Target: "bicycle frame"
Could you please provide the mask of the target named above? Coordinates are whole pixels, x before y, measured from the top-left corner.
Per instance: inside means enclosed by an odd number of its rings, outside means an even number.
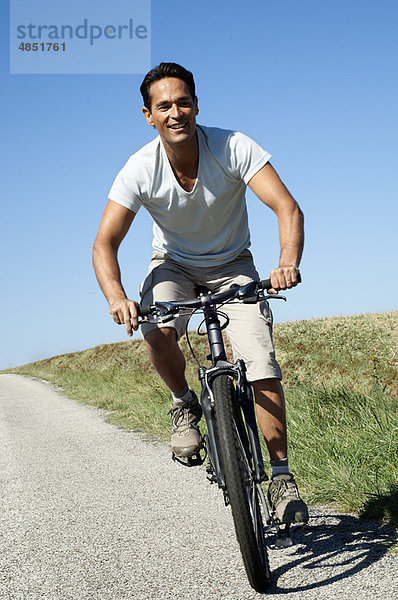
[[[235,364],[229,362],[226,357],[220,322],[215,307],[208,306],[203,308],[209,342],[212,364],[211,368],[199,367],[199,377],[202,386],[201,403],[208,429],[208,436],[212,463],[215,479],[225,494],[226,487],[219,454],[216,430],[214,426],[214,400],[212,390],[212,384],[215,378],[222,374],[226,374],[234,378],[236,382],[236,399],[243,412],[248,436],[249,449],[254,468],[256,485],[266,478],[254,408],[252,390],[246,378],[246,368],[243,360],[237,360]]]

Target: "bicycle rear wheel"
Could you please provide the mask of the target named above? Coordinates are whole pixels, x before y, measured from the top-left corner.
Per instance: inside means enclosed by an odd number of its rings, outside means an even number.
[[[226,483],[228,496],[231,507],[235,529],[248,579],[252,587],[259,592],[264,592],[270,583],[270,572],[259,497],[250,458],[247,453],[248,442],[241,412],[235,401],[235,390],[231,379],[225,375],[221,375],[214,380],[212,388],[214,398],[217,427],[219,438],[221,457]]]

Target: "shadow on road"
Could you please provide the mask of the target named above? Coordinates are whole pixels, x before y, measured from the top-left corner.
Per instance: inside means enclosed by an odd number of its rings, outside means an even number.
[[[272,585],[267,594],[282,594],[305,591],[324,587],[351,577],[380,560],[397,541],[396,534],[391,527],[384,526],[376,521],[365,521],[351,515],[338,515],[330,513],[326,515],[318,514],[311,518],[310,522],[304,529],[296,528],[294,538],[294,545],[286,554],[282,566],[272,568]],[[274,550],[271,543],[271,562],[273,557],[278,563],[278,553],[286,550]]]

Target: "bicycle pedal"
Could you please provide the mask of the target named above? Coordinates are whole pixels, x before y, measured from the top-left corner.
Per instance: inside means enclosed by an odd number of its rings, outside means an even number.
[[[293,541],[291,537],[290,536],[288,537],[283,537],[277,538],[275,543],[276,547],[281,548],[285,548],[290,547],[293,545]]]
[[[277,527],[277,534],[275,544],[278,548],[283,548],[290,547],[293,545],[293,541],[290,532],[290,524],[286,524],[284,528],[282,529],[278,524]]]
[[[207,454],[202,458],[199,453],[196,454],[189,457],[178,457],[173,451],[172,454],[172,460],[184,466],[190,467],[202,465],[206,459]]]

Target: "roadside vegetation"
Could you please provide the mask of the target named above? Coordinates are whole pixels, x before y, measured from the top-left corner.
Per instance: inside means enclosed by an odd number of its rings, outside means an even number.
[[[276,325],[274,334],[277,357],[282,365],[287,403],[290,452],[290,463],[299,481],[303,496],[311,503],[333,503],[336,507],[398,525],[398,413],[397,409],[398,387],[397,369],[398,355],[398,311],[390,312],[289,322]],[[100,346],[81,352],[57,356],[6,371],[32,376],[52,382],[69,397],[107,410],[109,421],[121,427],[142,431],[168,441],[170,424],[168,412],[170,403],[169,391],[154,373],[146,355],[142,339]],[[191,386],[198,392],[197,365],[190,356],[185,339],[182,345],[188,360],[188,375]],[[207,339],[192,333],[192,343],[201,362],[206,363]]]

